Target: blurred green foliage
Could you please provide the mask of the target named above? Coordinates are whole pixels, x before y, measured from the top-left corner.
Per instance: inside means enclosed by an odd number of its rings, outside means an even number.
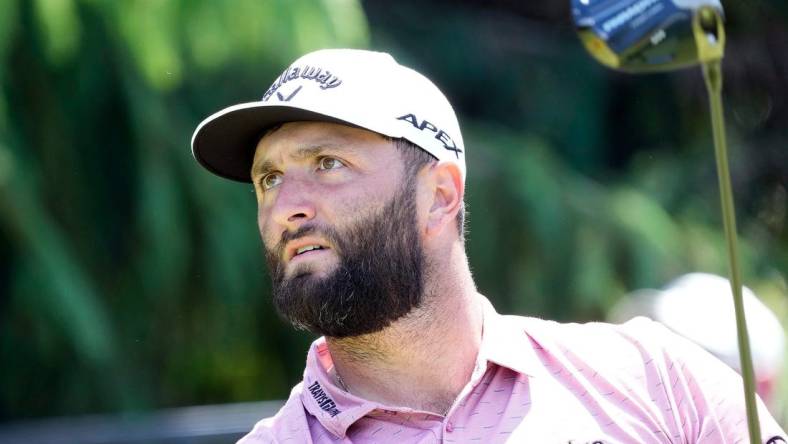
[[[224,106],[257,99],[289,61],[310,49],[344,46],[383,49],[436,80],[459,111],[468,150],[469,255],[478,287],[503,311],[570,320],[602,319],[609,306],[635,288],[658,287],[681,273],[699,270],[725,274],[727,266],[719,219],[715,172],[703,86],[697,71],[632,78],[603,70],[584,54],[568,23],[567,8],[521,2],[365,2],[350,0],[160,0],[111,2],[99,0],[0,0],[0,375],[0,420],[284,397],[300,378],[309,337],[282,323],[273,312],[255,222],[256,207],[251,187],[218,179],[197,166],[189,151],[189,137],[201,119]],[[726,66],[732,158],[746,283],[784,318],[788,262],[786,120],[788,10],[783,6],[758,3],[729,9],[732,54]]]

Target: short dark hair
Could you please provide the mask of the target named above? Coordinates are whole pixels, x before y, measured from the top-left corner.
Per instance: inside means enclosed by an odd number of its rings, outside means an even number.
[[[404,138],[390,138],[399,152],[404,164],[406,179],[413,179],[424,166],[437,162],[437,159],[425,150],[416,145]],[[466,230],[465,221],[465,202],[463,201],[456,217],[457,228],[460,238],[464,243]]]

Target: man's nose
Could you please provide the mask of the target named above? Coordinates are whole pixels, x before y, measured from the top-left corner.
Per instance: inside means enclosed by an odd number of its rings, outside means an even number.
[[[314,197],[314,187],[309,181],[294,177],[285,179],[279,186],[275,203],[271,215],[274,222],[290,231],[297,229],[302,225],[315,218],[316,212]]]

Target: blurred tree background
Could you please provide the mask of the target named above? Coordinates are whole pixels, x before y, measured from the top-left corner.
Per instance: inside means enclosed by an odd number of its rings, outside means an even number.
[[[322,47],[357,47],[383,50],[434,79],[458,109],[468,151],[469,254],[479,289],[502,311],[576,321],[603,319],[607,309],[632,289],[660,287],[675,276],[691,271],[727,272],[705,91],[699,70],[634,77],[607,71],[587,57],[571,27],[568,2],[481,1],[219,0],[0,0],[0,421],[83,413],[136,411],[173,406],[284,398],[300,379],[310,335],[293,331],[273,313],[255,220],[256,204],[251,187],[221,180],[196,165],[188,148],[192,131],[203,118],[225,106],[258,99],[278,73],[299,54]],[[745,281],[785,320],[786,313],[788,166],[788,3],[755,0],[727,3],[729,43],[725,67],[727,118]]]

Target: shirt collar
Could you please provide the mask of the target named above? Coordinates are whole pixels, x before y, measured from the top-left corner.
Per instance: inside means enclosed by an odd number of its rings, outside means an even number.
[[[534,352],[530,338],[526,331],[525,318],[517,316],[505,316],[498,313],[486,297],[480,296],[484,315],[482,340],[477,363],[491,362],[529,376],[533,376],[541,364]]]
[[[349,427],[356,421],[379,407],[377,404],[363,399],[346,392],[335,384],[335,378],[328,373],[333,367],[333,362],[325,338],[322,337],[313,342],[308,353],[301,395],[301,400],[306,410],[319,420],[326,429],[337,437],[344,438]]]
[[[326,429],[337,437],[344,438],[347,430],[353,423],[376,409],[388,409],[392,408],[363,399],[345,391],[336,385],[334,377],[329,373],[334,365],[325,338],[322,337],[313,342],[308,353],[302,388],[300,396],[303,405]],[[476,361],[478,369],[484,370],[490,362],[532,377],[539,362],[534,352],[521,317],[499,315],[486,297],[479,295],[483,310],[483,331],[479,354]]]

